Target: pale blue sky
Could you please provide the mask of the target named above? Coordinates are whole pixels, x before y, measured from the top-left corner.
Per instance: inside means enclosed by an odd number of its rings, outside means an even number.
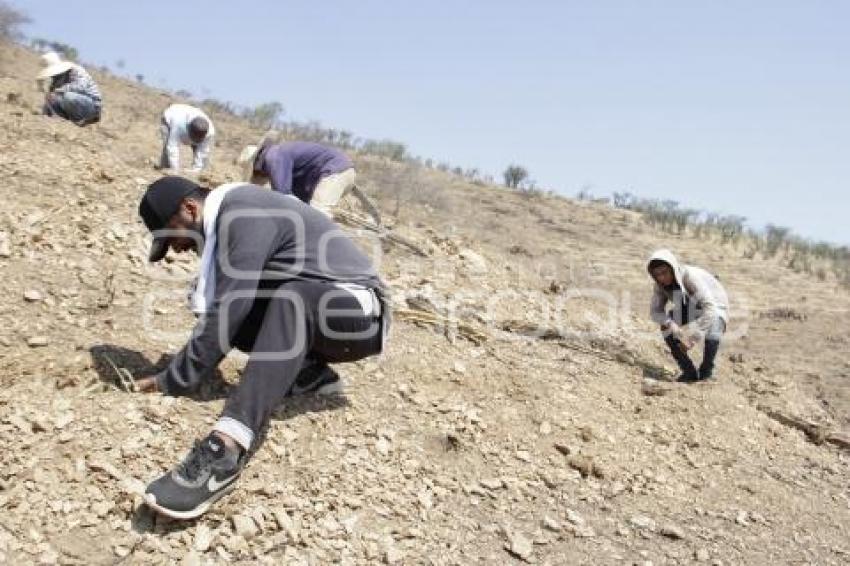
[[[367,137],[395,139],[407,143],[413,153],[467,167],[478,167],[497,176],[512,161],[526,166],[540,185],[571,195],[588,185],[596,195],[626,190],[645,197],[672,198],[690,206],[745,215],[757,226],[769,222],[789,226],[804,236],[850,244],[845,214],[850,207],[850,59],[850,1],[741,0],[737,1],[655,0],[543,1],[461,0],[434,2],[374,0],[307,2],[263,1],[221,2],[195,0],[127,2],[99,0],[12,0],[36,21],[24,32],[77,46],[83,60],[111,66],[123,58],[127,74],[143,73],[151,84],[203,93],[244,105],[279,99],[292,119],[311,119]]]

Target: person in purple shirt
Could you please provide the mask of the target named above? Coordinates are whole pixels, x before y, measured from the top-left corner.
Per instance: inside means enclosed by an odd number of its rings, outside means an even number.
[[[262,185],[268,180],[273,190],[286,194],[290,194],[311,205],[330,217],[333,209],[346,192],[354,187],[356,179],[356,172],[350,158],[340,150],[315,143],[298,141],[279,143],[267,139],[258,146],[247,146],[238,160],[249,169],[250,182]]]

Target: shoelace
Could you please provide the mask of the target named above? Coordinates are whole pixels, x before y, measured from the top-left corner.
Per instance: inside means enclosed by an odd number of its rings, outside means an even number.
[[[211,451],[205,445],[205,441],[195,440],[193,447],[190,453],[180,465],[179,473],[189,481],[194,481],[204,472],[210,469],[214,457]]]

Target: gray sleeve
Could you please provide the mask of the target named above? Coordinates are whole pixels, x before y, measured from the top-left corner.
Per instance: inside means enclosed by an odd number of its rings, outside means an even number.
[[[701,279],[698,273],[693,274],[686,270],[683,277],[683,284],[688,290],[696,303],[697,307],[701,312],[700,316],[695,320],[695,326],[699,331],[701,337],[709,332],[719,317],[718,306],[715,298],[712,294],[706,282]]]
[[[650,316],[653,321],[663,326],[667,324],[672,320],[665,308],[668,301],[667,297],[658,285],[656,283],[650,303]]]
[[[219,217],[214,300],[210,311],[198,320],[188,342],[172,361],[167,369],[157,377],[159,390],[172,395],[190,393],[209,377],[230,349],[233,340],[251,308],[264,266],[275,250],[281,228],[275,218],[267,214],[237,215],[227,214]]]

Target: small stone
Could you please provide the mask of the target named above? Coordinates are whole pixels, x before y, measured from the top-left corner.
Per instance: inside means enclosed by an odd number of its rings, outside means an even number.
[[[7,258],[11,257],[11,247],[8,235],[4,232],[0,232],[0,258]]]
[[[568,521],[574,525],[584,525],[585,521],[575,510],[571,509],[567,509],[566,513],[566,517]]]
[[[55,419],[54,425],[56,429],[60,430],[64,428],[69,424],[74,421],[74,413],[69,412],[58,415]]]
[[[347,534],[353,534],[355,531],[356,525],[360,518],[356,515],[352,515],[347,517],[340,520],[341,525],[343,526]]]
[[[459,361],[456,361],[453,366],[453,371],[456,373],[462,374],[466,372],[466,365]]]
[[[282,509],[273,509],[272,512],[279,529],[287,532],[294,528],[294,523],[292,519],[286,511]]]
[[[594,440],[596,436],[592,429],[588,427],[581,427],[579,430],[579,436],[583,442],[590,442]]]
[[[497,490],[502,488],[504,484],[501,479],[495,478],[486,478],[488,479],[483,479],[479,482],[481,486],[487,489],[492,490]]]
[[[572,528],[573,533],[576,537],[585,538],[591,538],[596,536],[594,529],[588,525],[577,525]]]
[[[43,294],[37,290],[32,289],[25,291],[23,295],[24,299],[28,302],[35,302],[42,301],[44,298]]]
[[[404,558],[404,553],[393,545],[389,545],[384,552],[383,560],[385,564],[396,564],[401,563]]]
[[[585,478],[592,476],[601,477],[602,473],[594,464],[593,459],[587,456],[570,456],[567,462],[569,466],[579,472],[582,477]]]
[[[527,463],[531,463],[531,456],[529,452],[525,450],[518,450],[516,453],[516,458],[521,461]]]
[[[181,566],[201,566],[202,562],[200,557],[195,550],[190,550],[184,557],[180,563]]]
[[[91,508],[94,513],[100,518],[105,517],[113,507],[113,502],[102,501],[93,504]]]
[[[735,521],[736,523],[740,525],[745,526],[749,525],[748,516],[746,511],[740,511],[737,515]]]
[[[573,451],[572,447],[566,444],[557,442],[553,445],[557,451],[566,456],[570,455]]]
[[[540,425],[539,430],[540,434],[543,435],[547,435],[551,434],[552,430],[552,428],[551,424],[547,421],[543,421]]]
[[[250,540],[252,538],[258,533],[258,529],[256,523],[249,517],[242,515],[234,515],[231,519],[233,524],[235,533],[246,540]]]
[[[27,341],[27,345],[32,348],[44,347],[49,344],[49,340],[47,336],[43,336],[36,336],[30,337]]]
[[[127,557],[130,553],[130,548],[122,545],[116,545],[112,548],[117,557],[123,558]]]
[[[652,519],[645,516],[639,515],[631,517],[629,521],[632,526],[638,529],[654,531],[656,528],[656,522]]]
[[[681,528],[676,525],[670,524],[661,527],[660,531],[659,531],[662,536],[676,540],[681,540],[685,538],[685,533]]]
[[[419,492],[417,496],[418,501],[421,507],[425,509],[431,509],[433,506],[433,499],[431,494],[427,491],[423,490],[423,491]]]
[[[213,534],[210,528],[205,524],[200,524],[196,530],[193,546],[196,551],[203,553],[209,550],[212,542]]]
[[[549,531],[558,532],[562,529],[558,521],[548,516],[544,516],[542,523],[543,527]]]
[[[465,260],[467,266],[472,273],[481,274],[487,272],[487,262],[482,255],[470,249],[461,249],[458,254],[461,259]]]
[[[670,387],[655,379],[644,379],[644,380],[641,386],[641,391],[644,396],[661,396],[665,395],[671,391]]]
[[[506,546],[506,550],[515,556],[523,560],[528,560],[533,551],[532,542],[520,533],[512,531],[508,533],[508,543]]]
[[[389,443],[386,438],[382,436],[375,443],[375,448],[378,453],[383,456],[389,455],[390,447]]]
[[[138,479],[130,476],[127,476],[121,479],[120,484],[121,489],[126,493],[134,495],[141,495],[145,493],[146,487],[145,483]],[[62,441],[63,435],[67,435],[73,439],[73,434],[64,431],[60,436],[60,442]]]
[[[50,428],[41,416],[29,417],[33,432],[46,432]]]

